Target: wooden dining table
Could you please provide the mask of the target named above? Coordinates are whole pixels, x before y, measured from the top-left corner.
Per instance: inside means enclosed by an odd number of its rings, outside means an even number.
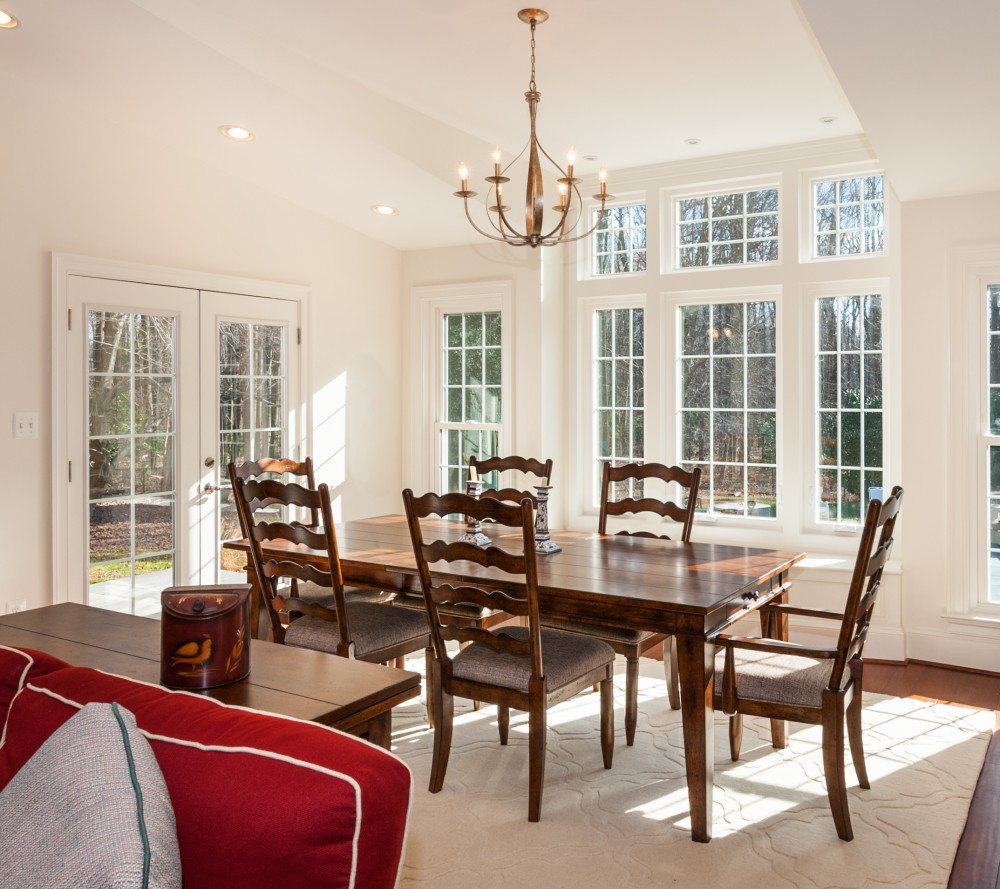
[[[714,637],[766,603],[787,600],[789,570],[806,554],[715,543],[691,543],[589,532],[551,531],[552,540],[562,551],[538,556],[539,609],[544,616],[587,619],[603,624],[674,635],[677,647],[686,771],[693,839],[702,843],[711,840],[714,765],[713,698],[715,671]],[[336,530],[344,583],[419,594],[415,561],[405,516],[387,515],[341,523]],[[456,539],[466,532],[465,522],[439,521],[442,538]],[[325,561],[326,555],[299,549],[294,558],[307,563]],[[775,620],[768,625],[769,635],[787,639],[787,623]],[[460,576],[473,582],[483,579],[483,569],[470,563]],[[248,550],[247,541],[233,541],[226,548]],[[496,529],[484,524],[487,536],[499,536]],[[451,564],[442,574],[454,576],[458,567]]]

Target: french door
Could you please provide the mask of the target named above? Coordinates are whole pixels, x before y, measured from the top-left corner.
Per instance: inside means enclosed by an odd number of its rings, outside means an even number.
[[[226,470],[228,463],[270,455],[295,455],[302,424],[299,410],[297,336],[299,306],[297,301],[71,275],[66,286],[69,312],[67,423],[68,598],[135,614],[158,615],[161,590],[170,585],[210,584],[243,577],[237,562],[223,562],[221,542],[240,535]]]

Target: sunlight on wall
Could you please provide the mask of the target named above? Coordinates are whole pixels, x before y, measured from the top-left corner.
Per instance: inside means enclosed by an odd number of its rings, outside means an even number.
[[[313,429],[312,442],[314,466],[317,482],[327,484],[331,490],[332,507],[335,521],[342,521],[342,502],[339,489],[346,479],[346,401],[347,377],[346,372],[340,374],[316,392],[312,402]]]

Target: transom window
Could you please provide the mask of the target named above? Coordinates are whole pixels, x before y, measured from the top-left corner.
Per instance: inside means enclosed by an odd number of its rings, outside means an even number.
[[[464,491],[469,456],[486,457],[497,455],[502,421],[502,370],[501,349],[502,335],[501,312],[494,311],[444,314],[443,321],[442,377],[443,381],[440,459],[440,482],[442,491]]]
[[[593,491],[598,491],[604,463],[609,462],[614,466],[643,461],[644,450],[644,309],[637,307],[598,309],[594,314],[594,400],[596,473]],[[616,498],[634,495],[634,491],[615,491]]]
[[[777,261],[778,257],[778,189],[771,188],[705,196],[683,198],[676,202],[677,268],[687,268]]]
[[[646,205],[642,203],[611,208],[605,212],[593,236],[593,262],[592,275],[610,275],[646,271]],[[595,211],[595,222],[600,211]]]
[[[731,515],[764,518],[777,516],[777,451],[776,304],[773,300],[756,302],[688,305],[679,308],[680,430],[682,463],[689,469],[700,465],[703,473],[699,510]]]
[[[870,499],[883,499],[883,323],[881,294],[866,294],[820,298],[816,306],[817,364],[817,409],[818,496],[816,500],[817,520],[835,522],[861,522]]]
[[[884,237],[885,220],[884,211],[884,180],[880,174],[850,178],[822,180],[814,183],[815,257],[826,257],[878,253],[885,250]]]

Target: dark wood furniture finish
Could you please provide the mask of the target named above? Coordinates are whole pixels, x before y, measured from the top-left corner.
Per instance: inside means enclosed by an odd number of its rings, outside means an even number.
[[[529,822],[539,821],[544,780],[548,703],[553,693],[570,694],[597,683],[600,690],[601,740],[604,768],[612,766],[614,738],[612,681],[615,654],[611,647],[593,638],[583,643],[573,635],[540,627],[533,509],[527,496],[516,506],[500,499],[471,497],[461,493],[427,494],[418,498],[407,488],[403,497],[419,576],[432,629],[434,656],[427,681],[434,732],[433,757],[429,788],[434,794],[442,789],[451,747],[454,696],[497,704],[501,744],[507,744],[511,707],[529,713]],[[513,532],[485,549],[464,541],[441,540],[441,523],[425,523],[426,518],[462,514]],[[450,619],[444,607],[467,602],[500,610],[524,620],[525,625],[488,630],[459,626]],[[472,564],[517,582],[498,590],[490,583],[466,584],[431,574],[430,564],[449,566]],[[455,653],[448,651],[447,642],[460,642],[461,648]],[[550,670],[544,669],[546,650],[550,656]]]
[[[710,543],[648,540],[631,536],[603,536],[588,532],[553,532],[552,538],[563,550],[538,561],[538,596],[541,615],[579,619],[674,635],[677,644],[687,778],[694,840],[707,842],[711,837],[714,749],[713,731],[714,637],[753,609],[787,596],[787,572],[805,554]],[[393,588],[416,592],[419,588],[414,555],[405,516],[391,515],[342,523],[339,530],[341,569],[347,581],[388,589]],[[465,522],[441,522],[447,539],[458,540],[465,532]],[[471,581],[485,572],[479,568],[466,572]],[[485,533],[495,537],[499,532],[485,523]]]
[[[614,467],[605,462],[602,475],[599,533],[606,534],[608,516],[617,517],[648,512],[678,523],[677,538],[684,542],[690,541],[701,476],[700,467],[691,471],[658,463],[630,464]],[[639,657],[662,643],[664,672],[671,709],[681,709],[676,647],[673,643],[673,637],[648,630],[626,629],[607,625],[601,626],[569,621],[548,621],[548,625],[575,632],[595,635],[609,644],[626,659],[626,691],[625,724],[627,745],[631,746],[634,742],[638,713],[638,687]],[[642,482],[655,478],[666,485],[676,484],[685,496],[684,506],[672,500],[658,499],[648,496],[614,499],[612,486],[617,484]],[[669,535],[656,535],[646,531],[619,530],[617,534],[665,540],[672,539]]]
[[[845,719],[853,763],[861,788],[870,787],[864,761],[861,724],[863,677],[863,651],[884,567],[890,557],[894,529],[904,493],[898,485],[884,502],[870,501],[844,611],[835,612],[773,604],[761,609],[766,635],[789,616],[799,615],[836,620],[841,624],[837,644],[834,648],[811,647],[765,638],[720,635],[716,640],[720,645],[721,676],[716,679],[715,705],[730,715],[730,742],[732,759],[739,759],[743,714],[821,725],[824,768],[828,794],[838,835],[847,842],[853,839],[845,777],[844,742]],[[784,738],[774,738],[775,746],[784,746]]]
[[[420,674],[254,640],[251,644],[251,672],[247,678],[232,684],[198,692],[221,702],[313,721],[362,736],[388,749],[391,741],[391,708],[420,695]],[[160,621],[72,603],[63,603],[0,617],[0,644],[43,650],[75,665],[91,667],[153,684],[160,684]]]
[[[526,458],[518,456],[479,458],[470,455],[469,460],[470,470],[475,469],[481,479],[493,472],[499,473],[510,472],[520,472],[522,476],[533,475],[538,479],[537,485],[551,485],[553,461],[549,459],[543,461],[533,458]],[[530,488],[520,490],[512,487],[502,488],[484,488],[480,496],[518,503],[525,496],[530,497],[533,503],[537,504],[536,493]]]
[[[234,481],[241,522],[250,542],[251,560],[268,608],[273,638],[277,642],[377,663],[383,663],[430,647],[429,623],[423,614],[380,603],[346,599],[338,554],[338,547],[328,486],[324,484],[315,489],[271,479],[244,480],[237,476]],[[282,577],[311,584],[328,591],[333,598],[331,607],[312,599],[291,596],[279,597],[277,582]],[[268,516],[260,517],[253,509],[264,504],[303,509],[320,516],[320,526],[309,526]],[[323,555],[322,560],[306,563],[265,547],[275,541]],[[286,626],[281,623],[280,613],[286,610],[292,618]]]

